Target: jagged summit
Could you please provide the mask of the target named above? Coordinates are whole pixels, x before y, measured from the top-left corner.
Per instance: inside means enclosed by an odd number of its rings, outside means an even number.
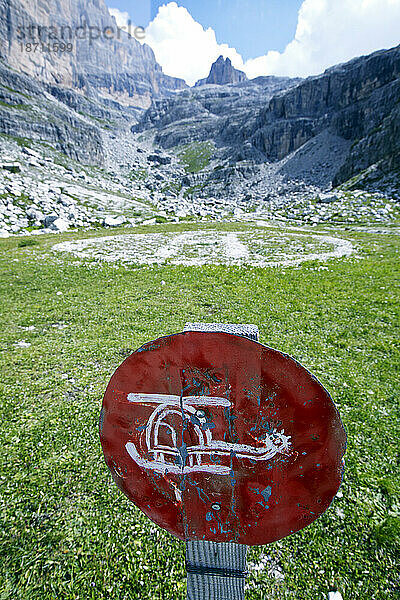
[[[212,64],[208,78],[198,80],[195,85],[195,87],[208,84],[225,85],[223,84],[239,83],[247,80],[246,74],[238,69],[234,68],[229,58],[224,59],[222,55]]]

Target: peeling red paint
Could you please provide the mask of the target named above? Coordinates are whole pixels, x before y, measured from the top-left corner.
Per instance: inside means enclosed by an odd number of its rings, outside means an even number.
[[[182,539],[204,539],[214,541],[233,541],[249,545],[266,544],[298,531],[315,520],[329,506],[341,483],[346,437],[339,415],[327,391],[305,368],[288,356],[243,337],[224,333],[185,332],[150,342],[126,359],[111,378],[104,397],[100,436],[106,461],[118,486],[142,511],[158,524]]]

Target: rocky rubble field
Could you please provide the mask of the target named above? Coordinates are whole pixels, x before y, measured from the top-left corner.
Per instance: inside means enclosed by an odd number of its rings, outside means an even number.
[[[142,180],[147,177],[144,167],[147,163],[147,158],[137,158],[135,162],[131,159],[131,165],[124,164],[120,167],[99,169],[95,167],[82,166],[49,147],[31,143],[27,140],[14,140],[1,135],[0,144],[0,236],[5,237],[15,234],[31,234],[64,232],[70,229],[125,225],[133,225],[157,217],[157,197]]]
[[[103,131],[105,163],[103,168],[82,166],[47,145],[0,136],[0,236],[64,232],[71,229],[125,226],[194,220],[245,220],[256,217],[301,222],[313,225],[321,223],[391,223],[398,218],[399,195],[394,187],[392,193],[342,189],[328,191],[284,176],[273,163],[257,165],[249,161],[243,161],[234,165],[219,165],[212,154],[196,168],[200,148],[190,146],[173,153],[154,148],[152,138],[125,131],[111,133]]]

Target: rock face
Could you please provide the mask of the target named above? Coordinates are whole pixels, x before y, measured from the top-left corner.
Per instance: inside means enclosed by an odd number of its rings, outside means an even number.
[[[164,75],[149,46],[140,43],[133,37],[118,29],[103,0],[0,0],[0,133],[16,138],[25,138],[51,144],[55,149],[84,164],[99,165],[103,164],[102,130],[115,130],[117,135],[132,124],[152,99],[186,87],[184,81]]]
[[[137,41],[134,36],[118,29],[115,19],[111,17],[103,0],[7,0],[0,0],[0,57],[15,69],[46,83],[76,89],[88,94],[94,92],[125,105],[142,109],[150,105],[151,99],[186,87],[185,81],[164,75],[150,47]],[[71,51],[42,51],[41,41],[46,45],[56,42],[71,43]],[[27,51],[25,43],[40,42],[35,50]]]
[[[268,161],[280,160],[326,130],[351,143],[348,154],[334,179],[334,183],[341,183],[372,164],[383,161],[394,167],[399,165],[400,144],[399,139],[400,57],[400,46],[389,50],[379,51],[368,56],[355,59],[346,64],[334,67],[317,77],[310,78],[283,94],[274,97],[268,104],[252,121],[247,123],[237,131],[238,139],[250,141],[252,145],[264,154]]]
[[[32,139],[51,144],[55,148],[79,162],[87,164],[103,164],[103,152],[101,136],[95,117],[90,117],[90,111],[105,118],[115,117],[114,113],[93,101],[89,102],[78,93],[70,91],[70,103],[75,98],[76,110],[71,109],[51,94],[52,88],[44,85],[25,75],[20,74],[0,63],[0,132],[17,140]]]
[[[194,86],[199,86],[209,84],[220,85],[240,83],[247,80],[247,75],[243,72],[234,68],[229,58],[224,59],[223,56],[219,56],[219,58],[212,64],[210,72],[207,78],[198,80]]]
[[[254,115],[259,113],[263,106],[277,93],[287,89],[299,83],[301,79],[295,79],[272,77],[259,77],[259,78],[237,84],[199,86],[176,94],[170,97],[155,100],[152,105],[142,116],[138,125],[133,127],[134,132],[139,132],[150,129],[155,129],[155,142],[164,148],[168,148],[196,141],[211,140],[222,147],[236,144],[231,132],[238,129]],[[252,152],[260,153],[253,147]]]
[[[234,85],[201,87],[179,93],[172,98],[156,100],[143,116],[135,130],[155,129],[155,142],[166,148],[197,141],[212,140],[216,145],[215,157],[234,163],[250,160],[254,163],[282,163],[282,172],[288,176],[294,172],[297,179],[320,185],[339,184],[375,164],[383,173],[400,168],[400,46],[389,50],[383,50],[329,69],[321,75],[303,80],[285,80],[274,78],[259,78]],[[318,167],[311,172],[312,164]]]
[[[343,183],[361,172],[368,170],[372,167],[382,175],[399,172],[400,168],[400,106],[397,100],[392,110],[390,110],[391,102],[386,102],[386,111],[384,105],[380,107],[383,117],[381,122],[374,120],[377,125],[369,130],[363,138],[355,140],[346,161],[333,179],[333,184],[336,185]],[[400,91],[399,86],[393,85],[393,91],[397,88],[397,98],[399,98]],[[374,178],[377,179],[377,173]]]

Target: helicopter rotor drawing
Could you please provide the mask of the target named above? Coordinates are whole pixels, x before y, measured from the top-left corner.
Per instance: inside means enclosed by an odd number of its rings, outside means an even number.
[[[164,394],[129,393],[127,397],[129,402],[148,405],[152,405],[153,410],[142,432],[140,448],[131,441],[125,444],[126,451],[138,466],[161,473],[186,474],[196,472],[204,472],[222,475],[229,475],[232,469],[231,464],[233,457],[255,461],[268,461],[278,454],[289,455],[291,446],[290,437],[282,431],[274,430],[266,435],[260,447],[214,439],[213,434],[214,423],[208,423],[203,407],[216,409],[220,407],[226,410],[231,407],[231,402],[225,398],[204,396],[179,396]],[[184,430],[190,427],[197,443],[188,445],[184,440]],[[180,423],[179,432],[173,422]],[[159,441],[162,434],[164,441]],[[170,443],[164,443],[166,438]]]

